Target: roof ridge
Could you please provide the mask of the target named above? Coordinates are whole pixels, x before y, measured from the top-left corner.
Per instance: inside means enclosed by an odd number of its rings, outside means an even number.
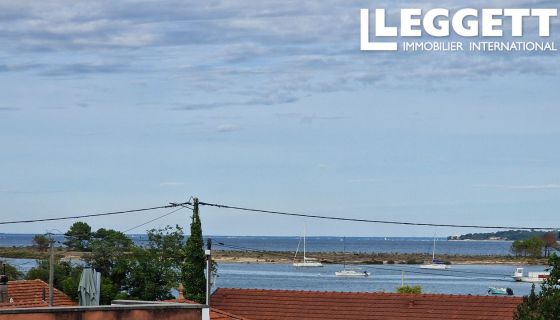
[[[410,298],[419,297],[427,298],[432,297],[436,298],[441,297],[461,298],[476,299],[481,298],[498,300],[505,299],[518,298],[520,297],[502,296],[472,295],[473,294],[454,294],[432,293],[423,293],[419,294],[409,293],[381,292],[374,292],[364,291],[360,292],[350,291],[328,291],[306,290],[273,289],[251,288],[218,288],[214,291],[213,295],[221,291],[239,291],[248,292],[289,293],[330,294],[353,295],[377,295],[398,296]]]

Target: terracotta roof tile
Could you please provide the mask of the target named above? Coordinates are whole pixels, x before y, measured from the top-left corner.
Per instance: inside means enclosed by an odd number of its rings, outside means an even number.
[[[43,300],[43,289],[45,290],[46,300],[48,300],[48,284],[38,279],[34,280],[28,280],[8,281],[8,299],[12,298],[14,302],[0,303],[0,308],[23,308],[44,307],[48,306],[48,301]],[[72,306],[77,305],[68,296],[55,288],[54,293],[54,306]]]
[[[471,296],[464,295],[414,294],[378,293],[322,292],[277,290],[237,289],[219,288],[212,296],[212,305],[219,309],[254,320],[298,319],[358,320],[446,319],[480,320],[484,319],[501,320],[511,320],[515,309],[522,299],[517,297]]]
[[[229,313],[219,309],[214,308],[210,308],[210,319],[213,320],[249,320],[249,319]]]
[[[249,320],[249,319],[242,317],[211,307],[210,310],[210,319],[213,320]],[[165,302],[183,303],[194,304],[198,304],[198,302],[197,302],[183,298],[179,299],[165,300]]]

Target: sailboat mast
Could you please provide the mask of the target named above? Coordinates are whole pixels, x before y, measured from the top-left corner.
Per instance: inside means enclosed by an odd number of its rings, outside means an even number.
[[[346,268],[346,256],[345,241],[346,238],[344,236],[343,241],[343,264],[345,270]]]
[[[432,262],[435,260],[435,254],[436,238],[434,234],[434,238],[433,242],[434,241],[433,245],[433,249]]]
[[[303,253],[304,261],[305,263],[306,255],[306,225],[304,225],[304,229],[303,244]]]

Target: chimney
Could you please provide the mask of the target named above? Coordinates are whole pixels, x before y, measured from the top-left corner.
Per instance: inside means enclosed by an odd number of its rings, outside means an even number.
[[[8,278],[6,274],[6,266],[7,265],[3,264],[3,273],[0,277],[0,303],[5,303],[9,302],[8,291]]]

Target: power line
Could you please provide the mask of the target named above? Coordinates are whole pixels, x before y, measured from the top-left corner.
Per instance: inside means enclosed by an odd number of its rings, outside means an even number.
[[[185,208],[187,208],[182,206],[165,214],[157,217],[155,218],[138,225],[130,228],[122,232],[125,233],[141,227],[150,223],[158,220],[168,216],[172,214]]]
[[[0,225],[15,224],[30,223],[52,221],[65,220],[86,218],[93,217],[107,216],[138,212],[148,211],[161,209],[172,208],[176,207],[191,204],[187,202],[188,203],[179,203],[181,204],[172,203],[168,205],[129,210],[110,212],[105,213],[91,214],[71,216],[50,218],[46,218],[25,220],[3,221],[0,222]]]
[[[202,205],[220,208],[252,212],[273,214],[287,216],[309,218],[340,221],[359,222],[367,223],[388,224],[398,225],[419,226],[448,227],[453,228],[466,228],[489,229],[506,229],[529,230],[556,230],[560,228],[540,227],[527,227],[505,226],[494,226],[472,225],[447,224],[427,223],[407,222],[401,221],[379,220],[362,219],[354,218],[337,217],[307,214],[276,211],[257,209],[209,203],[203,202],[198,203]]]

